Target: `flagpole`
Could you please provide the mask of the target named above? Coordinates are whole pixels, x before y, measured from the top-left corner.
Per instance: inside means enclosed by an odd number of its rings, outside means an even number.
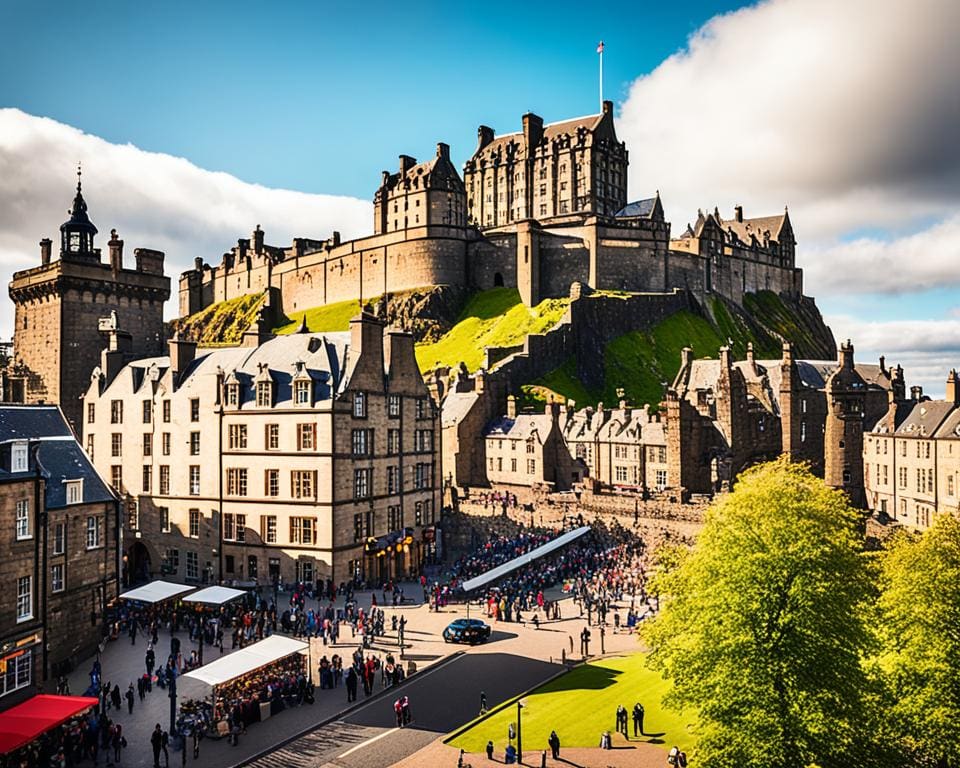
[[[599,55],[599,85],[600,107],[601,113],[603,109],[603,44],[601,40]]]

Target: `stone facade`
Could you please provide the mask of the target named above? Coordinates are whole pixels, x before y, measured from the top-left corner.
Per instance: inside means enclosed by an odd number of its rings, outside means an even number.
[[[960,389],[956,372],[952,370],[947,378],[946,399],[934,400],[924,397],[919,387],[912,387],[909,399],[905,398],[903,389],[890,398],[888,410],[864,435],[862,455],[864,486],[867,507],[883,520],[892,520],[914,529],[926,529],[934,523],[939,514],[957,514],[960,509]]]
[[[43,406],[0,406],[0,517],[5,555],[0,565],[0,667],[0,709],[18,702],[92,654],[101,638],[106,605],[117,596],[119,585],[119,503],[81,450],[58,407]]]
[[[51,240],[41,240],[41,265],[14,273],[8,292],[15,305],[14,355],[5,369],[0,372],[0,399],[6,402],[35,403],[59,403],[71,424],[80,432],[80,401],[90,373],[97,364],[104,342],[99,322],[106,317],[108,324],[119,325],[129,333],[127,349],[133,355],[158,355],[164,342],[163,304],[170,295],[170,281],[163,273],[164,253],[146,248],[136,248],[134,269],[123,267],[123,241],[111,230],[108,264],[101,261],[101,251],[93,246],[97,230],[89,218],[79,182],[69,221],[62,225],[59,259],[53,260]]]
[[[674,241],[658,194],[627,204],[627,149],[615,134],[612,103],[606,101],[600,114],[547,124],[536,114],[524,115],[522,131],[496,136],[489,127],[480,126],[478,148],[464,166],[463,180],[450,162],[447,144],[438,143],[436,156],[424,164],[401,154],[397,173],[385,171],[374,197],[373,235],[344,242],[336,231],[327,241],[297,237],[289,247],[268,246],[259,226],[212,266],[201,259],[179,279],[179,315],[190,315],[216,302],[271,289],[276,295],[273,310],[286,313],[341,301],[363,299],[435,285],[456,285],[475,291],[500,286],[517,288],[524,303],[532,306],[544,298],[566,296],[575,281],[602,290],[639,292],[688,291],[700,299],[716,293],[740,304],[745,293],[766,290],[801,297],[803,272],[795,267],[795,239],[788,215],[745,220],[739,207],[732,219],[700,214],[695,225]]]
[[[270,582],[331,578],[338,582],[357,577],[373,580],[417,572],[432,548],[432,527],[439,519],[438,415],[414,360],[413,337],[365,315],[352,321],[350,333],[325,334],[298,333],[261,342],[251,338],[252,346],[198,351],[192,342],[172,340],[168,356],[137,361],[111,375],[107,352],[86,393],[85,445],[96,464],[128,500],[129,582],[161,574],[194,584],[225,580]]]

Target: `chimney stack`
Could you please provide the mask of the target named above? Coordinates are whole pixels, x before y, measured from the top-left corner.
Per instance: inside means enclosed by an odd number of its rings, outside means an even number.
[[[527,147],[534,147],[540,144],[543,137],[543,119],[538,115],[531,113],[527,113],[522,117],[524,139]]]
[[[849,339],[841,345],[839,353],[839,366],[845,369],[852,370],[854,366],[854,348],[851,341]]]
[[[684,368],[688,367],[691,364],[693,351],[690,347],[684,347],[681,351],[681,367]]]
[[[955,369],[950,370],[946,383],[946,391],[945,400],[955,405],[960,405],[960,386],[958,386],[958,375]]]
[[[731,369],[732,366],[730,352],[730,348],[726,346],[722,346],[719,351],[721,368],[721,371]]]
[[[735,220],[742,223],[743,219],[743,209],[742,205],[738,205],[734,207],[735,216]]]
[[[49,264],[51,260],[51,254],[52,242],[50,238],[44,238],[40,241],[41,257],[41,264],[45,266]]]
[[[509,395],[507,398],[507,417],[511,419],[515,419],[517,415],[517,410],[516,397],[513,395]]]
[[[114,274],[119,273],[122,269],[123,240],[119,239],[117,233],[116,229],[111,229],[111,238],[108,243],[111,268]]]
[[[746,350],[746,359],[748,363],[752,366],[755,364],[754,351],[752,342],[748,342]]]
[[[922,396],[922,387],[918,385],[915,385],[910,387],[911,396],[911,400],[917,402],[921,400]]]
[[[482,124],[478,129],[478,144],[477,151],[481,150],[492,142],[494,137],[494,133],[493,129]]]
[[[402,178],[405,175],[409,169],[413,167],[416,163],[415,158],[407,155],[399,155],[399,173]]]
[[[179,332],[168,343],[172,384],[174,391],[178,388],[181,376],[192,363],[195,359],[197,346],[197,342],[180,339]]]
[[[259,224],[257,224],[252,236],[253,246],[255,254],[259,255],[263,253],[264,237],[264,233]]]
[[[442,142],[438,142],[436,148],[436,153],[437,157],[449,160],[449,145]]]

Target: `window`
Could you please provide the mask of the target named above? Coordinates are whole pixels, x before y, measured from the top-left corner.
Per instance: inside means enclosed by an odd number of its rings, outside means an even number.
[[[363,515],[358,513],[359,514],[354,514],[354,542],[358,542],[362,540],[363,536]]]
[[[358,418],[366,418],[367,414],[367,402],[366,393],[362,392],[355,392],[353,398],[353,417]]]
[[[147,494],[151,494],[152,474],[152,466],[148,464],[142,465],[142,493]]]
[[[315,424],[297,424],[297,440],[298,450],[303,451],[310,451],[315,450]]]
[[[239,542],[245,542],[246,526],[246,514],[236,514],[236,540]]]
[[[277,539],[277,517],[272,515],[263,517],[263,538],[265,543],[276,543]]]
[[[193,551],[188,551],[186,554],[186,579],[199,579],[199,563],[198,554]]]
[[[166,456],[170,456],[171,444],[171,438],[170,433],[162,433],[162,455]]]
[[[227,468],[227,494],[233,496],[247,496],[247,468]]]
[[[270,407],[272,404],[272,386],[270,381],[261,381],[256,383],[256,402],[258,407]]]
[[[94,447],[95,443],[93,434],[87,434],[87,440],[86,451],[89,457],[92,461],[94,458]]]
[[[163,560],[163,564],[172,572],[176,572],[179,568],[179,550],[175,548],[168,548],[165,553]]]
[[[17,540],[22,540],[32,538],[31,530],[29,508],[29,500],[25,499],[21,499],[16,502],[16,536]]]
[[[230,513],[224,513],[223,520],[224,539],[229,540],[234,540],[235,536],[235,523],[234,514]]]
[[[387,451],[388,455],[396,455],[400,453],[400,448],[401,442],[399,429],[388,429]]]
[[[143,433],[142,448],[142,454],[144,457],[148,457],[152,456],[152,433]]]
[[[417,419],[423,419],[429,417],[427,401],[426,397],[420,397],[416,399],[416,409],[415,414]]]
[[[55,523],[54,530],[53,555],[61,555],[65,553],[66,541],[66,523]]]
[[[161,465],[159,468],[159,495],[169,495],[170,491],[170,469],[169,465]]]
[[[152,419],[152,400],[142,400],[142,421],[145,425],[151,423]]]
[[[158,507],[161,533],[169,533],[171,530],[169,513],[169,509],[166,507]]]
[[[401,414],[401,396],[397,394],[390,394],[388,400],[388,416],[392,418],[398,418]]]
[[[258,575],[258,560],[256,555],[248,555],[248,577],[252,579],[256,579]]]
[[[427,463],[417,463],[415,467],[415,481],[414,485],[415,489],[425,489],[431,487],[431,465]],[[502,469],[499,465],[497,469]]]
[[[615,473],[616,481],[622,483],[627,482],[628,478],[628,468],[625,466],[619,466],[619,465],[615,467]]]
[[[200,496],[200,465],[190,465],[189,470],[189,495]]]
[[[200,534],[200,511],[197,509],[189,509],[189,536],[192,538],[199,538]]]
[[[190,455],[196,456],[200,455],[200,440],[201,436],[199,431],[194,431],[190,433]]]
[[[361,499],[370,497],[370,469],[354,469],[354,499]]]
[[[433,430],[416,430],[414,434],[414,452],[428,452],[432,451],[433,441]]]
[[[526,453],[531,454],[535,453],[535,444],[532,438],[526,441]]]
[[[355,456],[365,456],[370,454],[370,449],[368,429],[353,429],[351,435],[352,454]]]
[[[845,485],[851,482],[851,473],[849,469],[844,469],[842,475],[843,480],[842,480]]]
[[[290,542],[293,544],[311,544],[315,543],[315,518],[301,517],[290,517]]]
[[[235,407],[239,405],[239,385],[234,383],[233,383],[226,386],[225,391],[225,400],[227,406]]]
[[[311,381],[299,380],[294,383],[294,402],[298,405],[309,405],[311,402]]]
[[[31,619],[33,615],[32,608],[32,576],[24,576],[17,579],[17,619],[18,623]]]
[[[121,424],[123,421],[123,402],[120,400],[111,400],[111,424]]]
[[[91,424],[95,423],[95,403],[87,403],[87,423]]]
[[[164,423],[170,423],[171,419],[171,402],[168,398],[162,401],[162,419]]]
[[[279,469],[267,469],[265,471],[264,492],[266,497],[275,497],[279,496]]]
[[[516,472],[517,470],[517,461],[515,458],[511,458],[510,462],[511,464],[511,472]]]
[[[395,466],[387,466],[387,493],[392,495],[399,492],[399,478],[400,476],[399,467]]]
[[[279,424],[267,424],[265,427],[265,448],[268,450],[279,450]]]
[[[122,492],[122,466],[118,465],[111,465],[111,484],[117,492]]]
[[[86,522],[86,546],[87,550],[102,547],[102,526],[103,522],[101,518],[97,516],[88,516]]]
[[[228,573],[235,573],[235,557],[232,555],[225,555],[225,571]]]
[[[954,496],[954,475],[947,475],[947,496]]]
[[[397,531],[403,529],[403,518],[401,505],[392,505],[388,507],[388,529],[391,531]]]
[[[313,582],[314,578],[314,564],[312,560],[298,560],[296,562],[296,575],[297,581],[309,584]]]
[[[805,421],[802,421],[800,427],[800,438],[801,442],[805,442],[806,438],[806,425]]]
[[[662,490],[666,488],[667,484],[667,474],[666,470],[656,470],[655,475],[655,485],[658,490]]]
[[[55,593],[64,591],[64,568],[63,564],[54,564],[51,568],[51,591]]]
[[[527,474],[531,474],[531,475],[536,473],[536,459],[527,459]]]
[[[906,442],[902,442],[901,445],[901,455],[906,458],[907,452],[907,446]]]
[[[247,424],[230,424],[229,429],[228,444],[230,450],[239,450],[247,448]]]
[[[291,472],[291,494],[294,499],[309,498],[314,498],[315,492],[314,488],[315,484],[315,471],[296,470]]]
[[[200,418],[200,402],[199,398],[190,398],[190,422],[199,422]]]
[[[32,681],[33,657],[33,648],[27,648],[18,656],[9,659],[6,665],[5,673],[0,674],[0,696],[7,694],[24,687],[31,685]]]

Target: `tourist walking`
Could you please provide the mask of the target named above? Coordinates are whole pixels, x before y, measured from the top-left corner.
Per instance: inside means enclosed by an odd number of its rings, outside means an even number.
[[[638,701],[633,708],[633,724],[634,736],[644,735],[644,708]]]
[[[559,736],[554,729],[550,734],[548,741],[552,755],[552,759],[557,760],[560,758],[560,745],[561,747]]]
[[[163,736],[161,726],[158,722],[150,738],[153,753],[154,763],[153,768],[160,768],[160,763],[159,761]]]

